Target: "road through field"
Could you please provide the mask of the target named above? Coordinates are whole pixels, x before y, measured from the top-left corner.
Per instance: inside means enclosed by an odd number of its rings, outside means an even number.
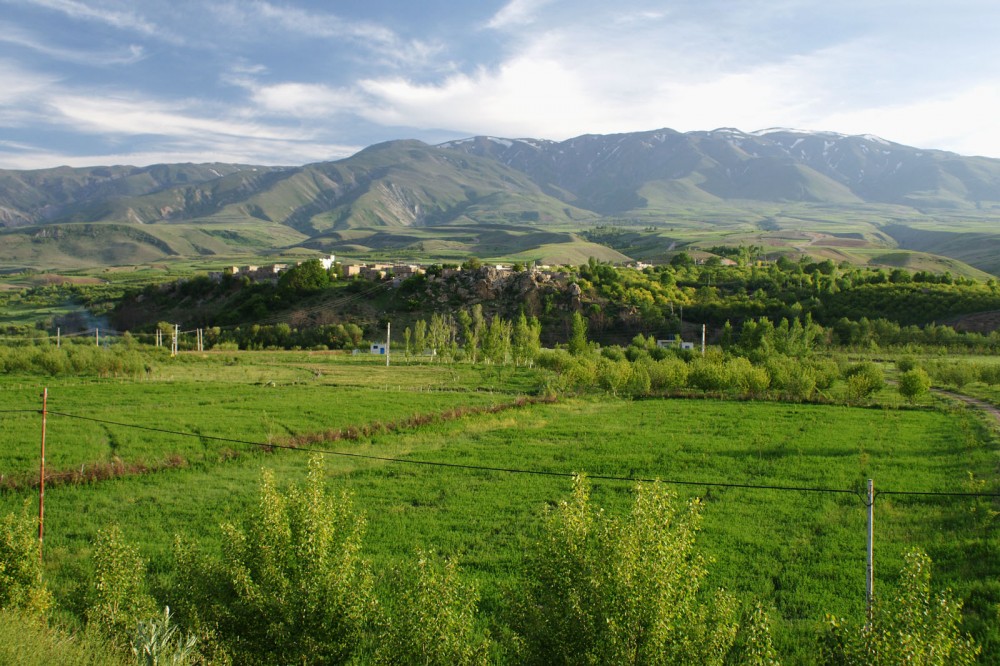
[[[933,389],[934,393],[948,397],[962,402],[988,414],[1000,425],[1000,408],[992,404],[976,398],[961,394],[939,389]]]

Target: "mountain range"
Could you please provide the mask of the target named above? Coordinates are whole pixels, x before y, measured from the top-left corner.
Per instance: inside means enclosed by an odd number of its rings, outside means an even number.
[[[586,135],[563,141],[475,137],[434,146],[407,140],[377,144],[345,159],[289,168],[216,163],[0,171],[0,265],[30,266],[34,263],[135,263],[167,256],[223,256],[311,249],[368,255],[410,255],[433,258],[477,254],[485,257],[626,259],[627,254],[580,236],[581,231],[607,225],[644,228],[654,235],[638,245],[633,237],[628,255],[657,255],[694,241],[692,233],[731,235],[753,242],[753,233],[801,232],[810,249],[839,246],[822,243],[822,236],[857,241],[853,246],[887,250],[906,248],[932,253],[937,243],[950,248],[951,256],[993,273],[1000,267],[982,255],[983,244],[996,249],[995,221],[1000,218],[1000,160],[904,146],[873,136],[775,129],[748,133],[726,128],[685,134],[668,129],[613,135]]]

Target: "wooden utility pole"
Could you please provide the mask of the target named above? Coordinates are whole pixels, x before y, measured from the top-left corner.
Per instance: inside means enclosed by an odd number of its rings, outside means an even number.
[[[99,337],[99,328],[95,328],[95,346],[99,347],[100,346]]]
[[[44,388],[42,396],[42,422],[41,441],[40,464],[39,489],[39,523],[38,527],[39,557],[41,562],[43,554],[44,520],[44,495],[45,473],[45,454],[46,432],[47,408],[47,388]]]
[[[867,614],[868,620],[870,623],[872,615],[873,593],[873,573],[874,569],[873,548],[873,521],[874,491],[873,480],[869,478],[868,483],[867,508],[868,512],[867,535],[867,561],[866,584],[866,594]]]

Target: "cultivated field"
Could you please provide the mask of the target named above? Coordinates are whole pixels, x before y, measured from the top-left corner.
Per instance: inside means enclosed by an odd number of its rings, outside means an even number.
[[[935,586],[950,586],[966,605],[966,626],[984,640],[986,662],[1000,654],[996,605],[1000,599],[1000,537],[986,501],[956,496],[891,494],[887,492],[965,492],[997,483],[997,437],[968,411],[939,406],[911,409],[677,399],[623,400],[597,396],[523,405],[515,400],[541,385],[540,371],[413,363],[386,367],[381,359],[318,353],[235,352],[163,358],[142,381],[1,377],[3,447],[0,451],[0,472],[17,483],[0,493],[0,515],[34,501],[41,422],[39,393],[49,387],[46,463],[51,473],[80,471],[81,483],[56,484],[46,490],[46,573],[67,618],[72,615],[79,587],[90,569],[91,543],[98,530],[116,522],[149,562],[154,591],[165,589],[172,575],[170,543],[180,533],[212,550],[220,541],[219,525],[255,501],[261,467],[273,468],[280,486],[302,480],[308,457],[302,450],[262,449],[252,443],[322,449],[330,487],[349,491],[369,522],[363,547],[378,576],[427,547],[458,558],[465,575],[480,584],[480,621],[488,626],[503,616],[509,588],[516,587],[546,507],[568,497],[573,473],[586,473],[593,481],[595,502],[613,513],[623,512],[633,498],[634,481],[600,479],[664,479],[682,498],[701,497],[705,505],[700,550],[712,558],[710,583],[773,608],[775,642],[785,663],[813,663],[815,635],[826,613],[857,618],[864,614],[866,512],[861,494],[867,478],[876,483],[875,527],[876,590],[891,591],[908,548],[921,547],[933,558]],[[125,476],[87,480],[86,469],[119,466]]]

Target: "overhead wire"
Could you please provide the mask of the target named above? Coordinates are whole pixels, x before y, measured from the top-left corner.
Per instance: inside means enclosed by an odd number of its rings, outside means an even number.
[[[499,467],[393,457],[308,447],[267,443],[160,428],[48,410],[50,415],[178,436],[271,449],[279,449],[385,462],[467,470],[571,478],[578,475],[572,472],[505,467]],[[711,488],[724,488],[852,495],[859,497],[863,502],[867,501],[862,491],[840,488],[738,483],[702,480],[687,480],[648,478],[644,477],[588,474],[587,478],[594,480],[642,483],[658,482],[669,485],[693,486]],[[904,491],[882,490],[875,494],[891,495],[945,496],[1000,498],[1000,493],[941,492],[931,491]]]

